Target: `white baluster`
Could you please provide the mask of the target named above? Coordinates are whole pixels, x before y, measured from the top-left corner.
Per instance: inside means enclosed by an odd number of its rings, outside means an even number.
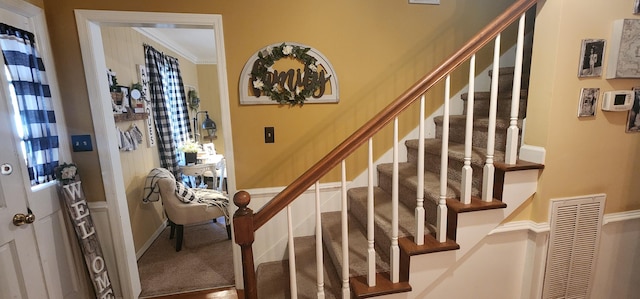
[[[316,181],[315,186],[315,199],[316,219],[315,238],[316,244],[317,286],[317,299],[325,299],[324,286],[324,277],[323,254],[322,227],[321,220],[320,195],[320,185],[319,181]]]
[[[425,129],[424,124],[425,112],[425,96],[422,94],[420,101],[419,126],[418,147],[417,170],[417,184],[415,216],[416,226],[415,234],[414,238],[417,245],[424,245],[425,223],[424,196],[424,178],[425,140]]]
[[[470,59],[469,74],[469,86],[467,103],[466,108],[467,111],[466,116],[465,139],[465,150],[464,165],[462,169],[461,190],[460,201],[465,204],[470,204],[471,202],[472,178],[473,170],[471,166],[472,145],[473,123],[473,111],[475,94],[475,61],[476,57],[474,53]]]
[[[346,164],[345,160],[342,160],[341,165],[341,197],[342,201],[341,210],[341,218],[342,240],[342,298],[350,298],[349,275],[349,247],[348,224],[348,212],[346,178]]]
[[[369,287],[374,287],[376,284],[376,254],[374,246],[374,175],[373,152],[373,142],[372,138],[369,138],[368,145],[368,185],[367,189],[368,193],[367,198],[367,232],[368,248],[367,250],[368,254],[367,258],[368,266],[367,279]]]
[[[291,298],[297,298],[297,281],[295,257],[294,234],[293,235],[291,205],[287,205],[287,213],[288,235],[288,248],[289,264],[290,282],[290,286]]]
[[[390,251],[390,274],[391,282],[395,283],[399,282],[399,258],[398,235],[398,227],[399,223],[398,219],[399,203],[399,186],[398,145],[398,120],[397,116],[394,120],[393,135],[393,162],[392,185],[392,231]]]
[[[510,125],[507,131],[507,138],[505,156],[505,164],[515,164],[517,159],[519,132],[518,125],[519,105],[521,89],[521,81],[523,58],[524,35],[525,17],[524,13],[520,18],[519,22],[517,42],[516,53],[516,58],[514,70],[514,75],[512,95],[510,121]]]
[[[445,82],[445,92],[443,117],[442,140],[441,158],[440,181],[440,194],[437,213],[437,228],[436,237],[439,242],[445,242],[447,237],[446,235],[447,219],[447,209],[446,204],[448,181],[447,183],[448,160],[449,125],[450,81],[450,75],[447,75]]]
[[[491,83],[489,117],[487,141],[487,153],[486,160],[483,171],[483,192],[482,197],[483,201],[488,202],[493,201],[493,190],[495,169],[494,165],[495,137],[497,107],[498,87],[499,65],[501,34],[497,34],[495,41]]]

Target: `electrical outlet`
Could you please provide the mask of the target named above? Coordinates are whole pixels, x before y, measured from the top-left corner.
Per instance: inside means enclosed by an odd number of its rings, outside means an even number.
[[[90,151],[94,150],[92,148],[91,136],[89,135],[72,135],[71,138],[72,144],[72,148],[74,152]]]
[[[265,143],[274,143],[275,141],[274,131],[274,127],[266,127],[264,128],[265,136]]]

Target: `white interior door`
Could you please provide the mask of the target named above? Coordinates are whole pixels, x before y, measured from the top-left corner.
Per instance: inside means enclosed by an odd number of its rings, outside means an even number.
[[[13,107],[3,62],[0,69],[0,141],[0,298],[86,298],[84,281],[77,279],[81,269],[73,257],[78,251],[69,238],[64,218],[65,209],[61,209],[61,202],[58,197],[56,182],[51,182],[32,188],[26,173],[26,163],[21,152],[15,123],[13,121]],[[70,157],[63,114],[60,108],[59,95],[50,53],[43,14],[39,8],[18,0],[0,0],[0,22],[32,32],[36,35],[37,44],[48,75],[58,124],[61,162],[66,162]],[[22,219],[22,215],[30,215],[31,219]]]

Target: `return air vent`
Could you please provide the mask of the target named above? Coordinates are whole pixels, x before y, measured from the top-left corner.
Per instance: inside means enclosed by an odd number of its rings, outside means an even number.
[[[543,290],[543,298],[589,298],[592,283],[596,257],[600,236],[604,206],[605,194],[598,194],[583,197],[567,198],[552,201],[551,214],[551,227]]]

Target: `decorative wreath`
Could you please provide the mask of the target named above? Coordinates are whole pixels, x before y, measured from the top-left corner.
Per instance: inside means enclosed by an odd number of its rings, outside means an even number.
[[[275,47],[267,47],[265,50],[258,53],[258,58],[251,73],[253,80],[252,84],[254,89],[261,90],[262,94],[283,105],[287,104],[291,106],[298,105],[302,106],[307,99],[312,96],[317,89],[321,87],[322,80],[309,80],[309,78],[318,78],[317,65],[317,59],[307,54],[310,49],[294,45],[288,45],[283,43]],[[295,90],[289,90],[288,86],[278,84],[277,80],[268,80],[267,75],[273,70],[271,68],[275,62],[282,58],[294,58],[304,64],[304,74],[301,78],[305,81],[295,86]]]
[[[77,167],[75,164],[71,163],[64,163],[62,164],[56,168],[56,179],[66,185],[70,182],[75,181],[75,180],[77,173]]]

